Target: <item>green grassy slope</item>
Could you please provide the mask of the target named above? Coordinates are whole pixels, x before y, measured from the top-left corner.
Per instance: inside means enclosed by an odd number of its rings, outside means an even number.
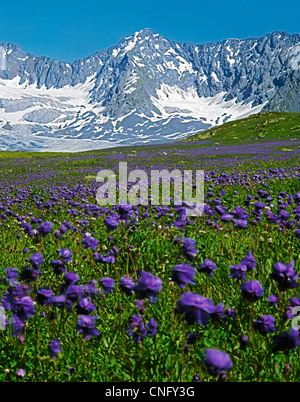
[[[270,141],[291,140],[299,140],[300,136],[300,113],[268,112],[262,112],[250,116],[246,118],[224,123],[223,125],[217,126],[193,135],[181,141],[165,144],[153,144],[115,147],[74,153],[66,152],[24,152],[0,151],[0,159],[30,158],[37,159],[45,159],[74,157],[77,155],[103,155],[103,156],[119,154],[124,156],[128,160],[135,157],[137,153],[144,151],[156,155],[162,154],[166,149],[173,149],[178,152],[178,148],[205,147],[210,147],[212,143],[216,145],[221,143],[224,145],[237,145],[263,143]],[[298,147],[296,143],[293,148]]]
[[[225,142],[236,143],[242,141],[263,141],[299,138],[300,134],[300,113],[267,112],[263,112],[241,119],[224,123],[224,124],[201,132],[193,135],[179,142],[186,142],[213,139],[211,140]]]

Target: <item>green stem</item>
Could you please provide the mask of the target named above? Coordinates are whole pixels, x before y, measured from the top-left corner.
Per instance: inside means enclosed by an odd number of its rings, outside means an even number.
[[[257,354],[255,338],[255,333],[252,323],[253,325],[254,311],[254,307],[252,304],[250,307],[250,324],[252,339],[253,347],[255,362],[255,371],[257,379],[257,382],[259,379],[259,370]]]
[[[78,382],[79,376],[79,369],[81,361],[81,356],[83,345],[83,343],[85,342],[81,341],[79,354],[78,358],[77,373],[76,381]]]

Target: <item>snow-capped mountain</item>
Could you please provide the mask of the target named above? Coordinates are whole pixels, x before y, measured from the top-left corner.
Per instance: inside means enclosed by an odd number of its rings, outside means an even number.
[[[71,64],[25,53],[19,46],[0,42],[0,149],[63,150],[80,150],[101,148],[105,146],[170,142],[233,119],[241,118],[263,110],[300,111],[300,34],[290,35],[284,32],[273,32],[262,37],[242,40],[236,39],[199,45],[170,41],[149,29],[143,30],[121,40],[118,45],[94,54]]]

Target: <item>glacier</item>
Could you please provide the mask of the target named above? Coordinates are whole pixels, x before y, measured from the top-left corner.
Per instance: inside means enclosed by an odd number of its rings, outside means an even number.
[[[260,38],[230,39],[216,43],[194,44],[169,41],[151,29],[147,28],[121,40],[117,45],[77,61],[72,64],[26,53],[18,45],[0,42],[0,150],[18,150],[67,152],[76,152],[118,146],[173,142],[227,121],[245,117],[263,110],[300,111],[300,35],[277,32],[267,34]]]

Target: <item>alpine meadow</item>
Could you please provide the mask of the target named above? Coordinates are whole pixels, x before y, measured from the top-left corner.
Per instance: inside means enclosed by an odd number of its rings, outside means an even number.
[[[191,383],[204,382],[300,382],[300,318],[300,168],[300,35],[276,31],[260,38],[236,39],[199,45],[169,41],[147,27],[124,39],[117,45],[70,64],[28,54],[17,45],[0,43],[0,381],[5,382]],[[132,202],[118,198],[112,203],[99,203],[97,196],[104,183],[99,180],[98,172],[115,172],[114,182],[116,195],[121,188],[118,172],[120,164],[127,162],[126,190]],[[197,191],[196,171],[202,171],[203,196],[201,213],[189,214],[195,206],[186,197],[188,184],[183,181],[178,194],[172,173],[190,171],[193,197]],[[169,172],[169,198],[162,193],[154,203],[152,171]],[[145,172],[147,192],[145,197],[140,178],[129,174],[137,170]]]

